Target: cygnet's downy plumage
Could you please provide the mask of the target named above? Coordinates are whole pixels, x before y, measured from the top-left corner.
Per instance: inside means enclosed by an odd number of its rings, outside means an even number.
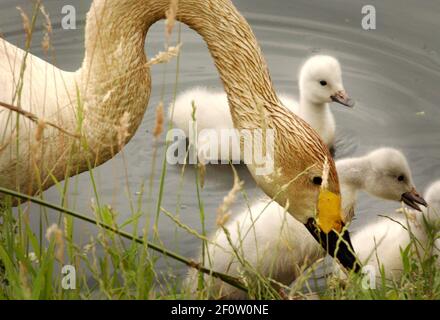
[[[280,93],[279,97],[284,106],[301,117],[315,129],[328,147],[332,148],[334,144],[336,127],[334,117],[329,106],[329,102],[336,102],[348,106],[355,105],[348,97],[344,89],[340,64],[337,59],[330,56],[317,55],[308,59],[301,68],[299,75],[299,85],[300,97],[299,102],[289,95]],[[202,130],[211,129],[217,131],[217,137],[221,138],[220,129],[234,129],[230,113],[226,94],[222,91],[211,90],[205,87],[197,87],[188,90],[179,95],[176,99],[172,119],[175,127],[183,130],[188,138],[191,129],[190,124],[193,118],[193,108],[196,108],[195,117],[196,121],[199,147],[206,143]],[[219,138],[217,152],[207,156],[208,160],[240,160],[233,157],[226,144]],[[169,107],[169,115],[171,119],[172,106]]]
[[[290,284],[303,270],[325,254],[320,246],[303,225],[286,213],[285,209],[268,198],[257,202],[249,210],[245,210],[230,221],[226,226],[230,233],[231,240],[237,250],[250,265],[264,275],[286,285]],[[411,173],[404,155],[399,151],[389,148],[381,148],[362,157],[345,159],[336,162],[342,190],[343,206],[347,221],[351,220],[353,210],[356,200],[356,194],[361,190],[381,198],[398,201],[406,197],[418,200],[406,201],[413,207],[426,202],[416,193],[412,180]],[[236,257],[232,248],[223,230],[218,230],[212,238],[213,244],[208,245],[209,259],[213,270],[239,276],[244,269]],[[205,277],[213,295],[221,296],[230,299],[237,299],[246,298],[246,294],[239,290],[214,278]],[[192,283],[195,272],[191,271],[188,279]]]
[[[405,210],[401,213],[397,213],[389,217],[381,217],[381,219],[363,228],[351,239],[356,252],[360,260],[364,265],[373,268],[376,277],[381,277],[380,270],[384,270],[386,279],[397,279],[401,275],[403,268],[403,263],[401,251],[406,250],[410,244],[410,254],[414,250],[418,250],[420,256],[430,256],[435,249],[430,246],[430,241],[434,240],[429,237],[427,228],[435,226],[438,228],[438,224],[440,220],[440,180],[429,186],[425,194],[425,198],[429,206],[421,213]],[[414,241],[410,241],[413,236]],[[436,250],[435,254],[440,253]]]

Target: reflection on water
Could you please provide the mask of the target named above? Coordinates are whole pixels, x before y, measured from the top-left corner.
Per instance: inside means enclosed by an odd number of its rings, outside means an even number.
[[[437,87],[440,82],[440,38],[433,31],[439,28],[438,13],[440,9],[439,0],[425,0],[422,7],[417,0],[391,0],[375,3],[378,15],[377,30],[365,31],[361,29],[361,3],[348,0],[322,1],[317,0],[277,1],[255,0],[236,0],[236,4],[248,19],[262,47],[276,87],[279,91],[296,95],[298,89],[296,79],[298,67],[306,56],[320,51],[339,57],[343,67],[345,87],[352,97],[358,101],[355,110],[333,107],[338,127],[336,153],[337,158],[359,155],[381,146],[391,146],[401,149],[407,156],[412,167],[415,182],[420,190],[440,175],[440,92]],[[154,111],[164,85],[166,103],[172,102],[176,65],[173,63],[167,67],[153,66],[153,89],[149,107],[142,125],[133,139],[124,149],[127,171],[120,155],[95,170],[96,178],[101,202],[109,204],[121,213],[121,221],[127,218],[130,213],[127,190],[134,196],[139,192],[143,182],[153,181],[153,203],[144,202],[144,208],[151,208],[154,217],[164,149],[164,143],[158,143],[158,160],[152,177],[153,138],[151,132],[155,115]],[[61,6],[72,3],[66,0],[45,0],[44,3],[54,23],[53,43],[55,48],[57,65],[64,69],[73,70],[79,67],[83,56],[83,34],[85,14],[91,1],[79,0],[75,2],[79,20],[77,30],[61,30]],[[181,30],[183,45],[178,90],[183,90],[195,85],[220,86],[218,75],[205,45],[199,36],[184,26]],[[172,212],[176,212],[176,203],[181,202],[180,217],[183,222],[200,229],[199,209],[196,195],[194,170],[187,167],[181,181],[182,166],[170,166],[167,170],[162,206]],[[206,224],[209,231],[215,228],[216,209],[232,186],[233,178],[229,167],[209,166],[202,195],[206,214]],[[9,42],[22,46],[24,39],[21,20],[15,7],[19,5],[30,10],[29,0],[2,0],[0,7],[0,31]],[[185,255],[195,255],[198,243],[192,236],[175,228],[174,224],[165,216],[160,216],[160,236],[166,246],[178,250]],[[72,179],[69,206],[90,214],[90,201],[94,196],[88,172]],[[375,200],[361,194],[353,229],[378,215],[394,209],[396,204]],[[163,23],[158,23],[148,32],[147,51],[150,57],[164,48]],[[251,200],[262,196],[245,167],[238,167],[238,173],[245,182],[245,190]],[[42,33],[38,28],[32,52],[44,59],[40,43]],[[45,192],[45,198],[56,203],[60,202],[58,190],[53,188]],[[235,208],[236,213],[245,203],[240,198]],[[87,233],[84,226],[78,232],[84,240]],[[93,232],[93,227],[87,226],[88,231]],[[183,270],[179,264],[177,271]]]

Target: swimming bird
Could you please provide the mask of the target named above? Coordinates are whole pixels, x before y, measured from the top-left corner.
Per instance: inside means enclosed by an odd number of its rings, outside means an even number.
[[[232,219],[225,227],[230,232],[230,243],[223,229],[219,229],[212,237],[205,256],[205,260],[213,270],[227,273],[234,276],[238,276],[248,268],[252,268],[261,274],[287,286],[302,273],[304,269],[326,254],[303,225],[286,213],[284,208],[269,199],[264,199],[257,202]],[[351,221],[357,193],[362,191],[379,198],[397,201],[404,199],[407,204],[414,208],[419,208],[418,204],[427,204],[416,192],[412,180],[412,176],[406,158],[400,151],[390,148],[380,148],[362,157],[342,159],[336,162],[336,167],[340,177],[342,196],[347,222]],[[246,293],[220,281],[206,277],[208,288],[214,294],[233,299],[242,299],[247,297]],[[249,265],[244,267],[234,252],[239,252]],[[187,282],[194,283],[194,276],[196,272],[190,271]],[[362,250],[360,245],[357,249]]]
[[[337,102],[346,106],[353,107],[354,103],[348,96],[343,84],[341,67],[339,62],[335,57],[324,55],[315,55],[306,60],[300,69],[299,78],[299,88],[300,98],[299,102],[289,95],[283,93],[279,95],[280,100],[286,108],[298,115],[312,126],[318,133],[323,141],[329,148],[333,148],[334,144],[336,127],[334,117],[329,106],[329,102]],[[229,140],[221,139],[221,130],[234,128],[228,104],[227,95],[222,91],[214,90],[203,87],[195,87],[181,93],[177,98],[174,104],[174,108],[170,105],[169,116],[172,120],[175,127],[183,130],[187,138],[192,127],[191,122],[193,118],[193,101],[195,108],[195,118],[197,126],[197,132],[199,139],[199,148],[210,141],[204,139],[204,131],[210,130],[216,132],[218,146],[212,155],[208,156],[206,160],[244,160],[241,154],[240,159],[236,159],[230,149],[232,144]],[[233,138],[238,141],[238,134]]]
[[[437,181],[428,187],[425,193],[425,197],[429,207],[423,210],[423,215],[411,210],[404,210],[403,213],[395,213],[389,217],[383,217],[379,220],[366,226],[356,233],[352,240],[361,261],[365,262],[365,266],[371,267],[376,277],[381,278],[381,271],[383,267],[386,280],[398,280],[402,274],[403,268],[403,260],[401,252],[405,250],[410,246],[409,254],[413,255],[417,250],[420,257],[427,257],[433,254],[439,255],[438,251],[434,252],[435,248],[429,242],[433,240],[429,235],[429,228],[435,227],[438,232],[440,217],[440,181]]]
[[[19,116],[19,126],[13,121],[17,116],[3,111],[0,116],[1,129],[6,128],[0,153],[0,186],[35,194],[68,177],[90,169],[112,158],[122,145],[132,137],[140,123],[149,99],[151,87],[150,72],[144,50],[145,38],[150,26],[165,17],[170,8],[170,0],[94,0],[87,16],[85,35],[85,58],[80,69],[72,73],[61,70],[32,55],[28,55],[22,83],[17,87],[17,80],[26,55],[24,51],[3,40],[0,44],[0,100],[17,103],[21,108],[53,122],[70,132],[79,132],[82,136],[81,142],[52,128],[45,129],[39,145],[40,154],[31,161],[36,125]],[[350,249],[349,234],[343,231],[344,222],[341,213],[339,184],[334,162],[327,148],[318,135],[306,122],[286,109],[275,94],[266,63],[256,39],[248,23],[229,0],[179,0],[175,18],[198,32],[207,44],[221,78],[228,98],[232,121],[235,128],[252,132],[264,129],[264,137],[274,137],[267,143],[256,138],[252,147],[266,147],[267,165],[274,170],[260,171],[261,164],[255,161],[247,164],[250,173],[265,193],[283,206],[289,203],[289,213],[305,225],[332,255],[336,255],[340,262],[349,269],[360,270],[354,255]],[[348,241],[335,250],[339,233]],[[318,178],[328,181],[324,189],[316,182]],[[20,101],[14,98],[18,87],[22,87]]]

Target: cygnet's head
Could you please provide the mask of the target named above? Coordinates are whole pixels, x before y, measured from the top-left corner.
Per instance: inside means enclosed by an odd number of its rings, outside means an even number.
[[[425,193],[425,198],[429,206],[430,218],[435,217],[436,220],[440,219],[440,180],[439,180],[430,185],[427,189]]]
[[[343,85],[341,68],[338,60],[333,57],[324,55],[317,55],[308,59],[301,68],[299,78],[299,84],[301,99],[313,104],[323,104],[331,102],[336,102],[346,106],[353,107],[354,103],[349,97],[346,92]]]
[[[381,198],[397,201],[402,201],[409,206],[420,211],[419,205],[427,206],[426,201],[419,195],[414,186],[411,171],[405,156],[398,150],[390,148],[381,148],[369,153],[366,157],[369,164],[369,175],[366,171],[365,184],[365,189],[370,193]]]

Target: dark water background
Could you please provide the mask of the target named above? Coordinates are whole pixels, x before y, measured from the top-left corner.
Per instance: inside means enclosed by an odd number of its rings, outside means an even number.
[[[276,0],[236,0],[234,2],[250,23],[263,49],[276,90],[297,95],[297,71],[302,61],[309,55],[322,52],[336,56],[341,61],[346,89],[357,102],[356,109],[350,110],[333,106],[338,128],[336,158],[360,155],[381,146],[400,148],[408,157],[418,189],[422,190],[432,181],[440,178],[440,23],[440,2],[436,0],[387,0],[383,1],[335,0]],[[119,212],[121,221],[129,218],[130,210],[126,185],[127,179],[131,195],[135,197],[143,181],[149,183],[153,153],[151,132],[154,125],[155,111],[164,82],[166,105],[172,100],[176,69],[175,62],[165,68],[158,66],[152,67],[153,83],[152,96],[141,127],[124,151],[128,176],[121,154],[95,170],[101,203],[109,204]],[[52,41],[55,48],[57,64],[61,69],[74,70],[79,67],[83,58],[84,20],[91,1],[43,0],[54,25]],[[220,86],[218,75],[205,44],[195,32],[182,25],[181,33],[183,45],[178,91],[197,85]],[[200,220],[196,195],[194,170],[190,167],[186,171],[181,185],[181,166],[168,166],[163,207],[175,213],[179,195],[182,206],[180,216],[182,221],[200,230]],[[229,167],[209,166],[207,170],[205,186],[202,195],[205,207],[207,230],[215,229],[216,209],[232,186],[233,178]],[[21,47],[24,42],[21,19],[15,6],[21,6],[30,13],[30,0],[1,0],[0,5],[0,31],[7,40]],[[166,246],[190,257],[196,254],[199,242],[183,231],[177,229],[167,217],[161,215],[159,227],[161,239]],[[91,214],[90,203],[94,196],[88,173],[84,173],[72,180],[69,204],[81,212]],[[373,199],[363,194],[359,198],[356,221],[351,228],[356,229],[379,215],[396,208],[396,204]],[[146,51],[150,57],[163,49],[164,41],[163,22],[159,22],[148,33]],[[361,7],[369,3],[377,8],[377,30],[366,31],[361,28]],[[73,4],[77,10],[78,25],[76,30],[62,30],[61,25],[61,8],[67,4]],[[245,181],[245,188],[252,200],[262,195],[244,167],[239,167],[239,174]],[[164,148],[160,142],[154,179],[153,202],[150,207],[155,209]],[[44,58],[40,43],[42,30],[38,27],[31,53]],[[94,232],[94,227],[77,224],[78,238],[86,240],[89,234]],[[44,193],[45,198],[56,203],[60,202],[59,190],[53,188]],[[178,274],[184,270],[180,265],[171,264]],[[244,202],[240,198],[234,213],[238,213]],[[150,206],[144,201],[145,209]]]

